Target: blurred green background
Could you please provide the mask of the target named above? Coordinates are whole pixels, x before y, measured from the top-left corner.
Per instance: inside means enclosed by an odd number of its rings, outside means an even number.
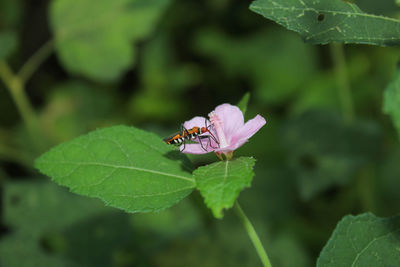
[[[50,147],[100,127],[122,124],[131,125],[166,136],[178,130],[181,123],[197,115],[205,116],[220,103],[236,104],[247,91],[251,93],[246,119],[262,114],[268,123],[244,146],[234,154],[254,156],[257,160],[252,188],[241,193],[239,200],[258,231],[274,266],[313,266],[338,221],[345,215],[370,211],[379,216],[390,216],[400,213],[400,148],[397,134],[389,117],[381,112],[383,91],[393,77],[400,49],[350,45],[344,47],[347,77],[351,90],[354,119],[344,110],[334,47],[306,45],[298,35],[262,18],[248,9],[249,1],[223,0],[151,0],[118,0],[119,6],[109,10],[107,1],[29,0],[0,0],[0,64],[7,64],[15,73],[33,55],[44,56],[23,87],[33,107],[35,127],[28,132],[4,80],[0,84],[0,180],[1,186],[0,241],[0,266],[262,266],[239,220],[228,210],[223,220],[214,219],[197,191],[171,209],[153,214],[129,214],[104,206],[101,201],[77,196],[56,185],[32,168],[33,160]],[[390,0],[380,1],[355,1],[364,11],[396,17],[399,11]],[[215,155],[189,156],[196,166],[217,160]],[[112,19],[104,15],[116,15]]]

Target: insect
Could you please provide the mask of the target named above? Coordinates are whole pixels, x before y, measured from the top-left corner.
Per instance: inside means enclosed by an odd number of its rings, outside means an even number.
[[[212,125],[207,125],[207,120],[205,120],[205,127],[198,127],[196,126],[190,129],[186,129],[182,123],[181,127],[181,131],[173,135],[163,139],[167,144],[181,145],[182,144],[184,145],[183,149],[180,151],[184,151],[185,147],[187,141],[193,140],[193,141],[197,138],[203,150],[207,151],[208,147],[210,146],[213,148],[217,148],[212,145],[211,139],[218,145],[220,144],[219,143],[213,134],[209,130]],[[205,148],[203,144],[203,139],[207,141],[207,144]],[[208,133],[208,135],[200,135],[205,133]]]

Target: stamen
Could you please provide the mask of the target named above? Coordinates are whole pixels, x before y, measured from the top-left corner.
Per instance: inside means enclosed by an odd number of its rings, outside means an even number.
[[[214,128],[218,138],[219,142],[219,147],[222,148],[229,146],[225,135],[223,129],[222,122],[218,116],[215,112],[211,112],[209,115],[210,121]]]

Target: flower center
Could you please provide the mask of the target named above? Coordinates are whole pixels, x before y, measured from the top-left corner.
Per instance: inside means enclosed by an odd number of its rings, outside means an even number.
[[[215,112],[211,112],[209,115],[210,121],[212,125],[213,125],[219,140],[219,147],[222,148],[229,146],[229,144],[226,138],[225,134],[223,130],[222,123],[220,119],[216,113]]]

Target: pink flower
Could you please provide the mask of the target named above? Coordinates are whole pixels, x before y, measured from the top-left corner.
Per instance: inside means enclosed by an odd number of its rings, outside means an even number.
[[[223,153],[227,155],[241,146],[261,128],[267,122],[262,116],[258,115],[244,124],[244,119],[243,114],[238,107],[228,104],[223,104],[216,107],[209,115],[209,121],[203,117],[196,117],[184,123],[185,128],[190,129],[196,126],[199,127],[206,127],[210,124],[209,131],[212,133],[206,132],[200,135],[200,139],[196,139],[197,144],[186,144],[181,146],[181,151],[185,153],[194,154],[202,154],[211,152],[215,152],[218,154]],[[212,137],[213,135],[216,140]]]

